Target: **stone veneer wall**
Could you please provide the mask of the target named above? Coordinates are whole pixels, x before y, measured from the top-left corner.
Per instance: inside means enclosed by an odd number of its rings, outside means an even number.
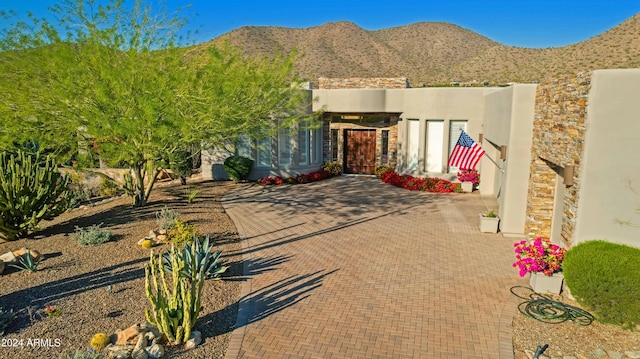
[[[384,89],[400,89],[409,87],[409,83],[407,78],[327,78],[321,77],[319,80],[319,89],[354,89],[361,88]]]
[[[566,246],[570,246],[575,222],[580,184],[580,163],[583,152],[583,143],[586,127],[587,98],[590,88],[591,73],[580,73],[541,83],[537,88],[533,132],[533,137],[525,233],[529,239],[540,237],[550,238],[557,176],[564,176],[564,165],[574,165],[573,186],[565,186],[562,220],[561,238]]]

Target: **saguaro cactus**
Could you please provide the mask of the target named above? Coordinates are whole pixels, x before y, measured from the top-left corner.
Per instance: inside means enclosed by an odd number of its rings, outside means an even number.
[[[63,175],[58,171],[54,160],[48,156],[43,159],[40,153],[29,154],[19,150],[15,155],[4,152],[0,153],[0,237],[6,240],[14,240],[38,229],[37,224],[42,220],[50,220],[67,210],[69,205],[68,186],[71,178],[67,175]]]

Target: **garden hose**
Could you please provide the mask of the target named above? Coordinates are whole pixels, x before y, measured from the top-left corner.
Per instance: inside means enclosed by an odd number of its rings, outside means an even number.
[[[526,301],[519,304],[518,308],[521,313],[536,320],[546,323],[557,324],[570,320],[580,325],[585,326],[590,325],[595,319],[590,313],[582,309],[559,302],[541,294],[537,293],[528,287],[520,286],[515,286],[510,289],[512,294]],[[516,289],[521,289],[529,293],[527,294],[518,294]]]

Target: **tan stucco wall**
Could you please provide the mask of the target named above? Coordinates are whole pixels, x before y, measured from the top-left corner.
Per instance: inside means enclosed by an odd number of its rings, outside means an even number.
[[[479,190],[484,195],[490,195],[495,197],[499,205],[500,229],[505,236],[524,237],[524,231],[529,173],[529,161],[531,157],[531,137],[532,133],[536,90],[536,84],[518,84],[486,94],[482,147],[488,152],[481,162],[480,170],[482,175]],[[506,159],[500,160],[500,146],[506,146]]]
[[[573,237],[573,244],[594,239],[599,239],[636,246],[640,246],[640,229],[617,224],[615,220],[630,220],[636,224],[640,224],[640,215],[637,211],[640,204],[640,162],[637,157],[640,153],[640,69],[598,70],[592,73],[591,88],[588,99],[587,119],[584,152],[581,164],[581,182],[576,222]]]

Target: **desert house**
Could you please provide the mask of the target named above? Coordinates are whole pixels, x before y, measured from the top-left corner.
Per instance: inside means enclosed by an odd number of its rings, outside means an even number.
[[[599,239],[639,246],[638,231],[633,225],[640,222],[640,163],[632,158],[640,152],[640,102],[635,99],[640,91],[640,69],[600,70],[562,77],[537,84],[515,84],[505,87],[411,88],[406,78],[340,79],[320,78],[318,89],[309,88],[312,111],[323,110],[321,126],[285,131],[252,144],[242,139],[231,150],[203,150],[202,165],[204,178],[225,178],[221,162],[233,152],[255,159],[252,179],[273,175],[287,176],[318,170],[324,162],[336,161],[342,164],[345,173],[372,174],[376,165],[387,164],[400,173],[454,179],[458,168],[447,167],[447,159],[463,129],[487,151],[478,168],[481,174],[480,195],[494,197],[499,207],[500,229],[505,236],[534,238],[542,235],[567,246],[591,239]]]

